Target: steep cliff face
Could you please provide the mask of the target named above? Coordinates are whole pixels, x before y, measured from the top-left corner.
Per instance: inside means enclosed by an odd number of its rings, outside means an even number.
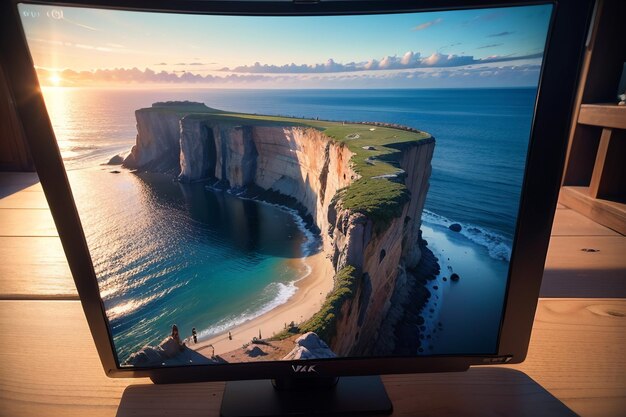
[[[337,313],[335,336],[328,340],[333,351],[340,355],[369,354],[379,335],[379,331],[395,291],[404,286],[396,284],[406,279],[405,268],[417,266],[421,256],[417,242],[421,225],[421,216],[428,188],[434,143],[432,138],[402,143],[394,164],[404,172],[393,180],[403,182],[409,192],[409,199],[401,206],[401,214],[382,226],[360,212],[343,207],[340,190],[350,186],[359,177],[351,161],[353,154],[345,143],[333,140],[317,129],[305,126],[267,125],[253,120],[241,124],[195,113],[184,117],[175,116],[164,118],[160,115],[149,115],[150,111],[137,112],[139,133],[134,153],[137,166],[164,165],[168,152],[175,152],[182,182],[214,178],[227,188],[238,190],[253,186],[275,191],[295,199],[306,209],[321,232],[326,254],[331,258],[336,271],[349,265],[353,267],[358,278],[353,297],[346,300]],[[376,181],[390,181],[383,177]]]
[[[182,118],[181,123],[180,148],[180,178],[185,181],[194,181],[213,177],[228,184],[230,188],[241,189],[253,185],[295,198],[311,215],[319,229],[323,231],[329,229],[328,208],[333,197],[340,188],[347,187],[357,176],[350,165],[351,152],[342,144],[331,140],[318,130],[304,127],[243,126],[223,124],[216,125],[196,118]]]
[[[174,112],[166,112],[149,109],[140,109],[135,112],[137,127],[136,145],[132,149],[130,155],[126,158],[123,165],[129,168],[140,168],[159,172],[172,171],[176,172],[179,168],[180,130],[180,116]]]
[[[430,163],[434,149],[434,140],[430,139],[405,147],[399,162],[406,175],[404,181],[410,192],[410,200],[404,204],[401,216],[393,219],[387,227],[376,232],[372,220],[358,213],[354,213],[341,207],[341,199],[337,201],[331,213],[336,212],[335,229],[333,233],[333,253],[337,270],[346,265],[354,265],[362,277],[358,282],[354,297],[344,303],[337,325],[337,336],[330,344],[339,355],[363,355],[371,353],[371,349],[378,345],[379,329],[390,307],[390,301],[395,291],[401,291],[402,287],[397,281],[406,279],[405,268],[413,268],[420,262],[421,254],[417,243],[421,224],[421,217],[428,188],[431,169]]]

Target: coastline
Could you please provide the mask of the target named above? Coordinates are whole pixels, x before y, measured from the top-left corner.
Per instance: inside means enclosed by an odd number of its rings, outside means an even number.
[[[213,345],[215,355],[222,355],[240,348],[251,341],[254,336],[258,338],[260,329],[263,338],[267,338],[284,330],[285,324],[293,321],[297,323],[302,322],[318,312],[325,300],[328,293],[332,290],[334,283],[334,270],[330,261],[322,250],[313,255],[292,260],[291,262],[305,262],[311,270],[307,275],[294,283],[299,290],[285,303],[255,318],[245,322],[231,329],[232,341],[228,336],[228,332],[224,332],[206,340],[201,340],[196,344],[190,343],[188,347],[205,356],[210,357],[213,352],[209,346]]]

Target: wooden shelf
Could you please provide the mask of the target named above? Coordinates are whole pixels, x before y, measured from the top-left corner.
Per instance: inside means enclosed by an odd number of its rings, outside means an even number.
[[[590,193],[590,187],[564,186],[561,190],[559,198],[560,203],[614,230],[623,235],[626,235],[626,204],[592,197]]]
[[[560,199],[561,203],[601,224],[626,235],[626,217],[625,213],[626,191],[626,164],[623,159],[626,154],[626,106],[619,106],[615,103],[618,87],[626,59],[626,39],[621,31],[622,23],[626,18],[626,2],[622,0],[597,0],[589,41],[583,58],[582,69],[571,125]]]
[[[619,106],[616,104],[582,104],[579,111],[578,123],[588,125],[617,129],[626,129],[626,106]]]

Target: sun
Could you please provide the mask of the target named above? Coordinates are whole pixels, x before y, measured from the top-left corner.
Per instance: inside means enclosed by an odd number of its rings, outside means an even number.
[[[53,86],[59,86],[61,83],[61,79],[59,75],[57,74],[52,74],[48,79]]]

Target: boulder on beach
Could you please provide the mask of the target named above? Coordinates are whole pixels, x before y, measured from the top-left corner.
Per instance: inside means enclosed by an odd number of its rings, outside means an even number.
[[[210,359],[194,351],[183,345],[178,344],[178,342],[171,337],[167,337],[157,346],[146,346],[131,355],[124,363],[124,365],[148,367],[163,366],[176,366],[192,364],[210,364],[224,362],[220,359]]]
[[[462,230],[462,226],[461,225],[457,223],[454,223],[449,226],[450,231],[459,232]]]
[[[456,282],[458,282],[460,278],[460,276],[458,274],[454,273],[450,276],[451,281]]]
[[[120,155],[119,154],[114,156],[107,162],[107,165],[120,165],[124,162],[124,158]]]
[[[336,355],[323,340],[321,340],[317,334],[313,332],[309,332],[304,334],[295,340],[296,347],[283,358],[283,360],[311,359],[330,358],[334,358]]]
[[[377,149],[373,146],[363,146],[362,148],[366,150],[375,150]]]

